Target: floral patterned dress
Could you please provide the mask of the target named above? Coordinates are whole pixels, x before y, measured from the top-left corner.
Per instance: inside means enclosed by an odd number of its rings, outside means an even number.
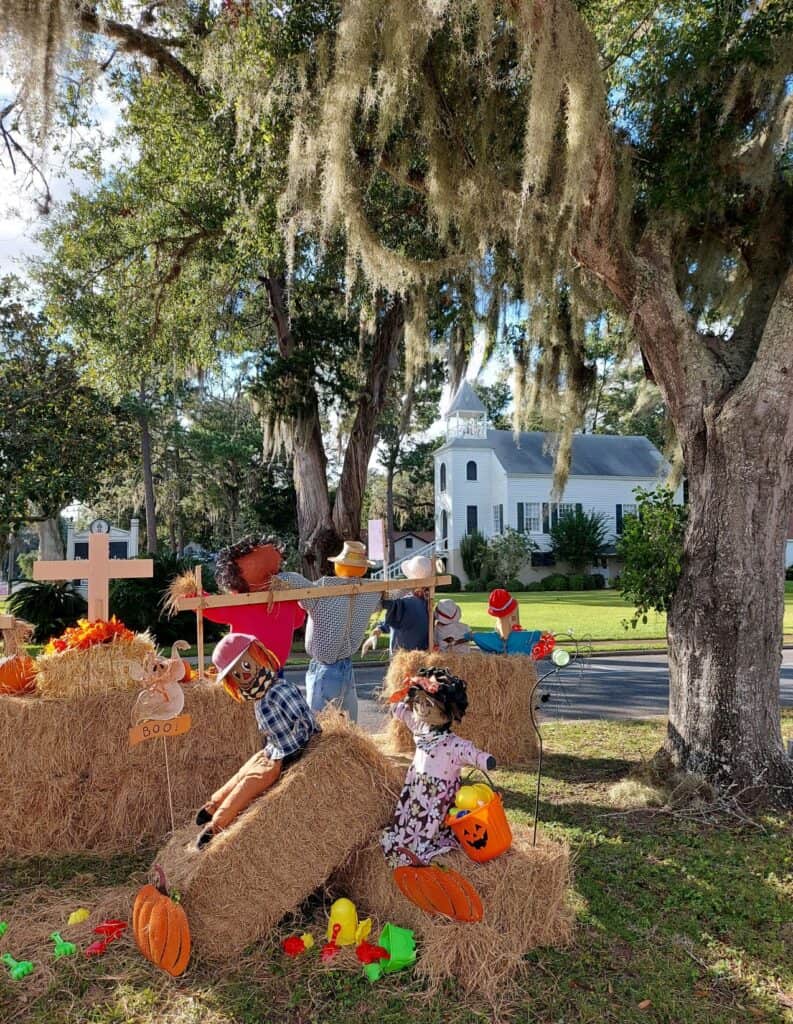
[[[391,824],[383,833],[380,841],[389,865],[394,868],[408,865],[411,860],[398,850],[403,847],[409,849],[423,863],[429,863],[434,858],[450,850],[459,848],[455,837],[444,821],[460,786],[460,771],[466,764],[485,769],[490,755],[452,732],[433,729],[417,721],[404,700],[394,707],[393,715],[411,730],[416,746],[416,751]]]

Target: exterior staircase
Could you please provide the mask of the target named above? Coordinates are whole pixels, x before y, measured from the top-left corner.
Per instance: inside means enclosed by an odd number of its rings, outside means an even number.
[[[432,541],[417,549],[413,549],[397,560],[372,572],[370,578],[374,580],[391,579],[400,576],[402,563],[418,556],[426,556],[432,560],[437,555],[446,555],[446,543],[444,539],[440,541]]]

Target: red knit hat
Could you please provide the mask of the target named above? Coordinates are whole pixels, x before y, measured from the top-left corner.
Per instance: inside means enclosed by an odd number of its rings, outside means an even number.
[[[512,613],[517,607],[517,602],[511,594],[505,589],[494,589],[489,596],[488,614],[495,617],[502,618]]]

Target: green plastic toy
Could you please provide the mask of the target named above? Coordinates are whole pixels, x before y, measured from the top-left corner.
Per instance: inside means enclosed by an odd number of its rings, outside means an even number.
[[[54,944],[54,949],[53,954],[56,959],[75,955],[77,952],[77,947],[73,942],[67,941],[62,938],[58,931],[51,933],[50,938]]]
[[[404,928],[386,922],[377,941],[377,945],[381,946],[389,952],[389,959],[365,965],[363,971],[370,982],[377,981],[385,973],[393,973],[413,965],[416,960],[416,947],[414,931]]]
[[[8,923],[5,921],[0,921],[0,938],[5,935],[5,934],[8,929]]]
[[[35,968],[33,963],[29,961],[16,961],[8,952],[0,957],[2,961],[9,969],[9,974],[13,980],[21,980],[34,971]]]

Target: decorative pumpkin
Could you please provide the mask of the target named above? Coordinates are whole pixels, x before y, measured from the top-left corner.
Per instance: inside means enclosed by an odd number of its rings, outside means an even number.
[[[36,665],[34,659],[25,654],[14,654],[0,659],[0,694],[20,694],[30,692],[34,689],[36,672]]]
[[[445,916],[455,920],[474,923],[482,920],[483,908],[479,895],[468,880],[452,869],[431,864],[423,865],[411,851],[403,848],[400,852],[411,858],[411,865],[394,869],[393,875],[395,883],[406,898],[428,914]]]
[[[133,933],[139,949],[146,958],[172,976],[177,977],[185,971],[190,957],[191,945],[189,926],[184,909],[168,894],[164,872],[159,865],[154,865],[157,883],[144,886],[137,894],[133,909]]]

